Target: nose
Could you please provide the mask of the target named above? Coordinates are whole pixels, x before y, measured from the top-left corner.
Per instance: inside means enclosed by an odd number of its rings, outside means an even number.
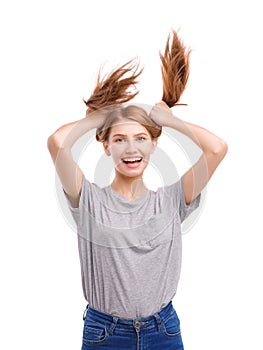
[[[128,142],[127,140],[126,151],[125,149],[126,153],[127,153],[131,154],[136,152],[136,146],[134,141],[133,140],[129,140]]]

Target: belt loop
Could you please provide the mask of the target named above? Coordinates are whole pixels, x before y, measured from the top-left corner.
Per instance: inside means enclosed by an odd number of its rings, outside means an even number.
[[[109,334],[112,335],[116,326],[116,325],[118,321],[118,317],[114,316],[113,315],[113,320],[109,328]]]
[[[163,322],[161,318],[160,317],[159,313],[156,313],[152,316],[154,316],[158,325],[158,331],[160,331],[160,333],[163,329]]]
[[[85,320],[88,308],[89,308],[89,303],[86,307],[86,308],[83,314],[83,320]]]

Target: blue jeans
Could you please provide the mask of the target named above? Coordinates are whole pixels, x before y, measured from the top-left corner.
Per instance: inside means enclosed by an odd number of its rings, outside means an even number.
[[[100,312],[92,308],[88,305],[85,311],[84,322],[82,345],[82,350],[96,349],[99,350],[109,349],[114,350],[162,350],[166,349],[177,350],[184,350],[181,336],[179,319],[171,301],[166,306],[158,312],[146,318],[127,319],[123,319]]]

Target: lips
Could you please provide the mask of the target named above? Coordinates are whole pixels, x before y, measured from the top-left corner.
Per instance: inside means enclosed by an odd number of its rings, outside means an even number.
[[[142,161],[142,157],[126,157],[128,158],[123,158],[122,160],[125,164],[129,164],[140,163]]]

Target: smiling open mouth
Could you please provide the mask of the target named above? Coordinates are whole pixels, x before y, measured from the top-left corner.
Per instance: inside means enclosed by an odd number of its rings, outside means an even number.
[[[121,160],[126,164],[129,164],[138,163],[142,161],[142,157],[136,157],[134,158],[125,158]]]

